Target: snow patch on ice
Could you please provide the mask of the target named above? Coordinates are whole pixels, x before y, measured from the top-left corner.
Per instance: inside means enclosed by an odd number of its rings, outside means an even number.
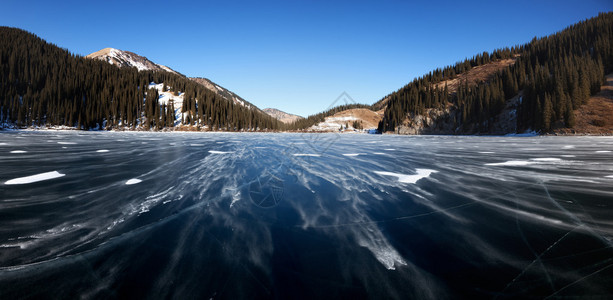
[[[234,153],[231,151],[222,151],[210,150],[207,152],[214,154],[225,154]]]
[[[613,178],[613,175],[606,175],[608,176],[604,176],[607,178]]]
[[[105,153],[110,151],[106,149],[102,149],[100,150],[95,151],[99,153]]]
[[[314,157],[318,157],[322,156],[319,154],[315,154],[301,153],[296,153],[298,154],[293,154],[293,156],[302,157],[300,156]]]
[[[124,184],[129,185],[137,184],[141,182],[142,182],[142,180],[134,178],[132,179],[130,179]]]
[[[393,176],[397,177],[399,182],[405,183],[409,183],[414,184],[421,179],[429,177],[432,173],[436,173],[437,171],[436,170],[426,169],[416,169],[417,174],[413,175],[410,175],[390,172],[382,171],[374,171],[376,174],[386,176]]]
[[[56,171],[51,171],[53,172],[47,172],[29,176],[17,178],[10,180],[6,181],[5,184],[8,185],[27,184],[41,181],[53,179],[65,176],[65,174],[62,174]]]
[[[73,145],[78,143],[72,142],[58,142],[58,144],[67,145]]]
[[[344,156],[353,157],[361,155],[363,153],[349,153],[345,154],[341,154]]]
[[[477,153],[484,154],[493,154],[496,152],[486,151],[481,151],[483,152],[479,152]]]
[[[27,153],[27,151],[21,150],[12,150],[14,151],[10,151],[10,153],[15,154]]]
[[[516,160],[510,160],[512,161],[508,161],[499,163],[488,163],[484,165],[488,166],[523,166],[532,164],[535,162]]]
[[[541,163],[557,163],[562,162],[564,161],[559,158],[532,158],[529,160],[512,160],[504,162],[496,163],[487,163],[484,165],[489,166],[523,166]]]
[[[613,151],[607,150],[601,150],[597,151],[594,152],[598,153],[610,153]]]
[[[548,162],[561,161],[561,159],[559,158],[531,158],[531,160],[535,161]]]

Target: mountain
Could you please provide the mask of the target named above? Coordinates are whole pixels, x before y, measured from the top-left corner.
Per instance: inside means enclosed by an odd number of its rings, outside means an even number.
[[[303,119],[303,117],[296,115],[287,113],[277,109],[271,108],[266,108],[262,110],[269,115],[282,122],[287,124],[292,123],[298,120]]]
[[[385,97],[373,106],[385,106],[385,114],[378,127],[380,131],[410,134],[498,134],[530,132],[550,133],[559,132],[561,128],[573,128],[576,124],[576,112],[590,101],[590,96],[599,92],[604,82],[604,76],[613,71],[613,13],[601,13],[596,17],[577,23],[555,34],[532,41],[524,45],[496,50],[492,54],[485,52],[451,66],[435,70],[417,79]]]
[[[98,59],[120,67],[134,67],[141,71],[145,70],[154,71],[165,71],[181,75],[179,73],[166,66],[154,63],[145,57],[132,52],[111,48],[106,48],[87,55],[86,58],[94,59]]]
[[[183,75],[163,65],[154,62],[145,57],[132,52],[120,50],[112,48],[106,48],[86,56],[86,58],[98,59],[120,67],[135,67],[140,71],[166,71],[183,76]],[[207,78],[197,77],[190,77],[189,79],[197,83],[233,103],[244,107],[250,110],[255,110],[264,113],[259,108],[233,92],[220,86]],[[160,100],[166,101],[172,99],[175,105],[182,105],[183,101],[183,95],[173,95],[175,94],[164,91],[162,85],[155,85],[160,93]]]
[[[87,54],[86,58],[101,60],[120,67],[134,67],[141,71],[166,71],[183,76],[182,74],[170,68],[152,61],[145,57],[132,52],[111,48],[106,48],[88,55]],[[236,104],[241,105],[249,109],[253,109],[260,110],[257,107],[231,91],[219,86],[207,78],[194,77],[189,79],[199,84]]]
[[[111,49],[99,52],[94,59],[77,56],[30,33],[16,28],[0,27],[0,128],[44,127],[111,130],[213,130],[236,131],[264,131],[281,129],[282,123],[266,114],[218,94],[176,72],[167,69],[133,53]]]

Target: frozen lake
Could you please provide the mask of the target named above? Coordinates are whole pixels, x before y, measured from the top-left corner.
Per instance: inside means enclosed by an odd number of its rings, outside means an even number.
[[[349,135],[325,134],[41,132],[0,132],[0,300],[29,297],[86,298],[301,298],[496,298],[613,296],[613,137],[476,137]]]

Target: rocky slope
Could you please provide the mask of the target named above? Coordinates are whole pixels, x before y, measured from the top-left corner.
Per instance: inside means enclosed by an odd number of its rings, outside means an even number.
[[[601,87],[601,91],[597,94],[589,98],[589,101],[574,112],[576,124],[573,128],[565,128],[561,127],[553,130],[553,134],[565,134],[596,135],[609,135],[613,134],[613,73],[607,75],[605,84]]]
[[[282,122],[287,124],[292,123],[298,120],[303,119],[303,117],[296,115],[287,113],[277,109],[271,108],[266,108],[262,110],[264,111],[264,112]]]

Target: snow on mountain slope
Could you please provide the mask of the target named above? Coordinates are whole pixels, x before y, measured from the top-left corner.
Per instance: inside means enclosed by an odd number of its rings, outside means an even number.
[[[122,67],[136,67],[140,71],[146,70],[159,71],[165,71],[177,74],[179,73],[166,66],[154,63],[145,57],[134,53],[113,48],[106,48],[99,51],[90,54],[86,56],[86,58],[103,60],[111,64],[116,65]]]
[[[178,96],[175,96],[174,92],[168,91],[163,91],[163,83],[158,84],[151,82],[148,88],[157,90],[159,95],[159,103],[169,105],[172,101],[173,105],[175,114],[175,126],[179,125],[183,117],[183,113],[181,111],[184,99],[184,93],[179,91]]]

